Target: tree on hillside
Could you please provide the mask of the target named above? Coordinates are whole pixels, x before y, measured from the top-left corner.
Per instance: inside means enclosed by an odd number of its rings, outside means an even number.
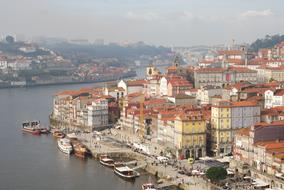
[[[227,177],[227,173],[226,169],[225,169],[222,167],[213,167],[209,168],[206,172],[206,176],[209,180],[210,178],[210,181],[215,182],[217,182],[226,178]]]
[[[249,49],[251,49],[251,50],[256,52],[260,49],[265,48],[271,48],[277,44],[282,43],[280,42],[284,41],[284,35],[280,35],[279,34],[275,35],[271,35],[273,36],[267,35],[266,35],[264,39],[258,39],[254,42],[251,44]]]
[[[15,42],[15,41],[14,37],[13,37],[9,35],[7,37],[6,35],[6,39],[5,37],[7,43],[9,43],[10,44]]]

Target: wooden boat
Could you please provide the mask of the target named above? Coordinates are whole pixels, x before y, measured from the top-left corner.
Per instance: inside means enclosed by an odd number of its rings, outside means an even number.
[[[123,178],[127,180],[133,180],[137,177],[141,175],[140,174],[134,170],[130,168],[127,166],[123,166],[121,167],[115,167],[114,169],[114,173]]]
[[[71,144],[69,139],[63,138],[61,139],[59,139],[58,142],[58,148],[64,153],[70,155],[72,153],[73,149],[72,145]]]
[[[22,123],[22,131],[25,132],[30,133],[34,135],[40,135],[41,133],[41,131],[33,125],[31,125],[31,122],[26,122]]]
[[[54,131],[53,134],[54,137],[59,138],[64,138],[65,136],[65,134],[59,131]]]
[[[85,158],[91,155],[89,150],[86,146],[82,144],[78,141],[74,141],[72,142],[74,150],[74,154],[78,157],[83,158]]]
[[[142,184],[142,190],[158,190],[154,187],[156,186],[152,183],[144,183],[146,184]]]

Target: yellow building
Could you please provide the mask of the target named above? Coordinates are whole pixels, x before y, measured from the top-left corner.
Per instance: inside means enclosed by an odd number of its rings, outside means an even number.
[[[243,101],[237,102],[221,101],[212,106],[211,113],[211,150],[215,156],[219,156],[226,155],[232,153],[232,149],[235,133],[238,129],[243,128],[249,127],[254,124],[260,121],[260,107],[257,102],[253,101]]]
[[[211,120],[211,130],[212,128],[211,135],[211,141],[212,149],[211,149],[214,153],[214,155],[227,154],[225,153],[231,152],[232,141],[231,136],[231,107],[230,102],[226,101],[221,101],[217,104],[213,106],[212,105]]]
[[[206,152],[206,121],[203,115],[199,113],[197,114],[178,115],[175,120],[174,142],[174,143],[177,150],[177,156],[180,158],[197,158],[205,156]]]

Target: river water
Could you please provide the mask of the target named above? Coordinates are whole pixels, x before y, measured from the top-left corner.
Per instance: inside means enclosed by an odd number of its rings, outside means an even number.
[[[48,125],[48,115],[50,114],[52,106],[52,95],[59,90],[68,89],[77,89],[84,86],[91,86],[89,85],[78,85],[56,86],[30,88],[6,89],[0,90],[0,185],[0,190],[15,190],[19,189],[24,190],[81,190],[85,189],[106,190],[129,190],[140,189],[142,183],[148,181],[148,176],[140,176],[134,183],[126,182],[122,179],[116,176],[111,169],[102,166],[96,161],[91,159],[84,161],[73,156],[69,157],[60,152],[57,148],[55,139],[50,136],[43,135],[39,136],[34,136],[22,133],[21,128],[21,122],[25,120],[40,120],[44,125]]]
[[[0,190],[70,190],[82,190],[86,189],[103,190],[135,190],[141,189],[141,184],[148,181],[148,176],[143,175],[136,179],[135,183],[127,182],[115,175],[111,169],[102,166],[96,161],[92,159],[84,161],[73,156],[69,157],[60,152],[57,148],[56,141],[52,136],[40,135],[42,136],[34,136],[22,133],[21,128],[21,123],[25,120],[40,120],[43,125],[48,125],[48,117],[52,108],[52,96],[58,91],[70,89],[78,89],[82,87],[92,86],[92,84],[79,84],[81,85],[48,86],[29,88],[0,89],[0,182]],[[144,71],[139,71],[139,77],[143,76]]]

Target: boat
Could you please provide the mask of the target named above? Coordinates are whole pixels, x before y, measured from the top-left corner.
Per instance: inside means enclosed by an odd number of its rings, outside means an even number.
[[[71,155],[70,154],[72,153],[73,149],[73,148],[71,144],[69,139],[63,138],[61,139],[59,139],[58,142],[58,147],[63,153]]]
[[[45,128],[39,128],[39,129],[42,135],[43,134],[48,134],[50,132],[49,129]]]
[[[91,155],[91,153],[89,149],[84,145],[82,144],[78,141],[73,141],[72,144],[74,149],[74,153],[77,157],[84,158],[85,158]]]
[[[75,133],[70,133],[66,135],[69,139],[76,140],[77,140],[77,137]]]
[[[59,131],[54,131],[53,134],[54,137],[59,138],[64,138],[65,136],[65,134]]]
[[[101,164],[108,167],[114,167],[114,163],[115,163],[113,159],[106,157],[102,158],[101,157],[100,162]]]
[[[144,183],[146,184],[142,184],[142,190],[158,190],[154,187],[156,186],[152,183]]]
[[[40,135],[41,133],[41,131],[35,126],[33,122],[25,122],[23,123],[22,124],[22,131],[25,132],[30,133],[34,135]]]
[[[137,177],[141,175],[140,174],[134,170],[130,168],[127,166],[123,166],[121,167],[115,167],[114,169],[114,173],[123,178],[127,180],[133,180]]]

